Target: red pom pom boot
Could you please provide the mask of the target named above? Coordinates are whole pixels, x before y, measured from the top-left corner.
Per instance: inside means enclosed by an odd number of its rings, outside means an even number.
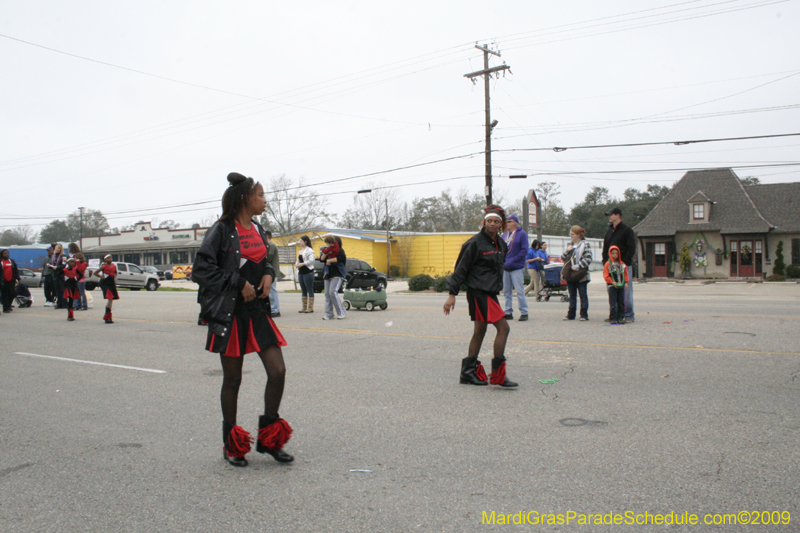
[[[295,458],[282,450],[283,447],[290,438],[293,431],[288,422],[276,415],[265,414],[259,417],[259,428],[256,452],[270,454],[275,460],[285,463],[292,462]]]
[[[505,357],[492,359],[492,372],[489,376],[490,384],[497,385],[508,388],[517,387],[518,383],[509,380],[506,375],[506,361]]]
[[[484,368],[478,359],[474,357],[468,357],[463,359],[462,360],[462,366],[460,378],[460,383],[484,386],[488,385],[487,377]]]
[[[247,466],[248,463],[244,456],[251,451],[251,444],[254,440],[249,433],[240,426],[236,426],[230,423],[223,421],[223,440],[224,444],[223,451],[223,455],[226,461],[233,466],[242,467]]]

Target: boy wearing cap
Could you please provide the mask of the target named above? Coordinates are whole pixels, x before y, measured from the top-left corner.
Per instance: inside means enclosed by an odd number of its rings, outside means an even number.
[[[497,297],[503,284],[503,269],[508,246],[499,234],[505,223],[505,213],[499,206],[490,206],[485,209],[485,218],[481,230],[462,245],[455,270],[448,280],[447,287],[450,295],[444,305],[444,312],[447,316],[455,306],[456,299],[462,284],[466,284],[469,313],[474,325],[474,332],[469,345],[468,356],[462,360],[460,383],[484,386],[489,383],[509,388],[518,386],[506,377],[506,362],[504,351],[510,329]],[[494,346],[494,357],[492,361],[492,373],[487,377],[478,356],[489,323],[494,325],[497,330]]]
[[[626,225],[622,221],[622,212],[619,207],[615,207],[604,213],[609,219],[609,227],[604,238],[604,243],[602,253],[602,258],[604,265],[609,259],[609,252],[612,246],[618,247],[620,252],[622,262],[626,265],[626,276],[632,281],[632,275],[630,270],[636,250],[636,239],[633,229]],[[635,322],[635,318],[633,302],[633,285],[630,281],[625,287],[624,292],[625,309],[624,316],[626,322]],[[611,316],[605,321],[610,322]]]
[[[519,306],[520,316],[519,321],[528,321],[528,306],[525,291],[524,277],[526,261],[529,246],[527,233],[519,227],[519,218],[513,214],[507,217],[506,223],[507,227],[502,236],[508,247],[508,251],[504,262],[503,285],[505,300],[505,317],[508,321],[513,319],[513,291],[516,291]]]

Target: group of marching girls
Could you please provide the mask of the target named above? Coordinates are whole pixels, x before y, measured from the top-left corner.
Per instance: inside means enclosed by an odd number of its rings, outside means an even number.
[[[71,256],[67,259],[67,264],[63,271],[65,288],[63,295],[68,304],[68,321],[74,321],[74,300],[80,302],[81,298],[78,282],[84,278],[87,264],[83,259],[82,253]],[[106,324],[113,324],[112,313],[112,301],[119,299],[115,281],[117,267],[113,264],[111,255],[106,255],[103,259],[103,264],[92,274],[101,278],[100,287],[107,303],[103,319]]]
[[[241,467],[249,465],[246,456],[255,440],[257,452],[269,455],[281,463],[289,463],[295,459],[282,449],[292,434],[292,428],[279,414],[286,372],[281,347],[287,343],[272,318],[269,296],[276,273],[267,259],[267,239],[263,228],[252,219],[263,213],[266,207],[263,187],[253,179],[237,173],[230,173],[227,178],[229,184],[222,197],[222,214],[217,222],[207,231],[192,268],[192,279],[201,286],[198,297],[201,308],[201,319],[208,323],[206,350],[219,354],[223,375],[221,394],[223,457],[231,465]],[[237,422],[239,388],[241,383],[244,355],[256,352],[266,370],[267,380],[264,395],[264,414],[258,417],[258,431],[255,439]]]
[[[488,206],[485,210],[485,215],[481,230],[463,244],[453,273],[448,280],[447,285],[449,296],[444,305],[444,314],[448,315],[455,306],[456,298],[463,283],[467,287],[466,292],[470,316],[474,324],[474,332],[469,345],[467,357],[462,360],[460,383],[481,386],[491,384],[510,389],[519,385],[506,377],[506,360],[504,354],[507,339],[510,331],[505,312],[498,302],[497,296],[503,287],[503,274],[507,245],[500,235],[505,227],[506,217],[503,209],[497,206]],[[492,370],[488,377],[478,357],[488,324],[493,324],[497,331],[493,349]]]

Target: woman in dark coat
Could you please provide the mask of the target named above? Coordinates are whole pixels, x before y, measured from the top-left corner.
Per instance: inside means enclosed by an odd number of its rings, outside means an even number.
[[[284,387],[285,367],[281,347],[287,343],[270,316],[269,294],[275,275],[272,266],[266,261],[267,247],[263,228],[251,219],[264,211],[266,204],[262,186],[252,179],[233,172],[228,177],[229,186],[222,198],[223,215],[207,232],[192,269],[192,279],[200,285],[201,308],[208,323],[207,350],[219,354],[223,373],[221,400],[223,419],[224,458],[233,466],[247,466],[245,455],[251,450],[252,436],[237,423],[238,394],[242,376],[243,356],[248,353],[257,352],[268,375],[264,396],[264,415],[260,416],[256,452],[269,454],[279,462],[291,462],[294,458],[282,449],[292,433],[291,426],[278,415]]]

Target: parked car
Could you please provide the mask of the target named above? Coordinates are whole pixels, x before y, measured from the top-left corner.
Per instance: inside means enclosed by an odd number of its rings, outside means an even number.
[[[149,273],[154,274],[158,277],[159,280],[165,280],[165,275],[164,271],[159,270],[154,266],[146,265],[148,266],[140,266],[140,268],[144,271]]]
[[[41,287],[43,283],[41,273],[33,271],[27,268],[20,268],[18,269],[21,281],[23,283],[30,288],[31,287]]]
[[[128,288],[132,290],[140,290],[143,288],[149,291],[156,291],[160,286],[158,276],[152,273],[144,271],[137,265],[130,263],[114,262],[113,264],[117,267],[116,286],[122,288]],[[93,275],[92,269],[87,269],[86,274],[86,290],[94,290],[99,284],[100,278]]]
[[[339,292],[343,292],[345,286],[353,277],[357,273],[363,273],[354,281],[350,287],[351,289],[374,287],[376,288],[380,286],[384,289],[387,287],[387,275],[370,266],[367,262],[354,258],[347,258],[346,266],[347,274],[346,280]],[[314,261],[315,270],[314,291],[320,293],[324,291],[324,265],[319,261]]]

